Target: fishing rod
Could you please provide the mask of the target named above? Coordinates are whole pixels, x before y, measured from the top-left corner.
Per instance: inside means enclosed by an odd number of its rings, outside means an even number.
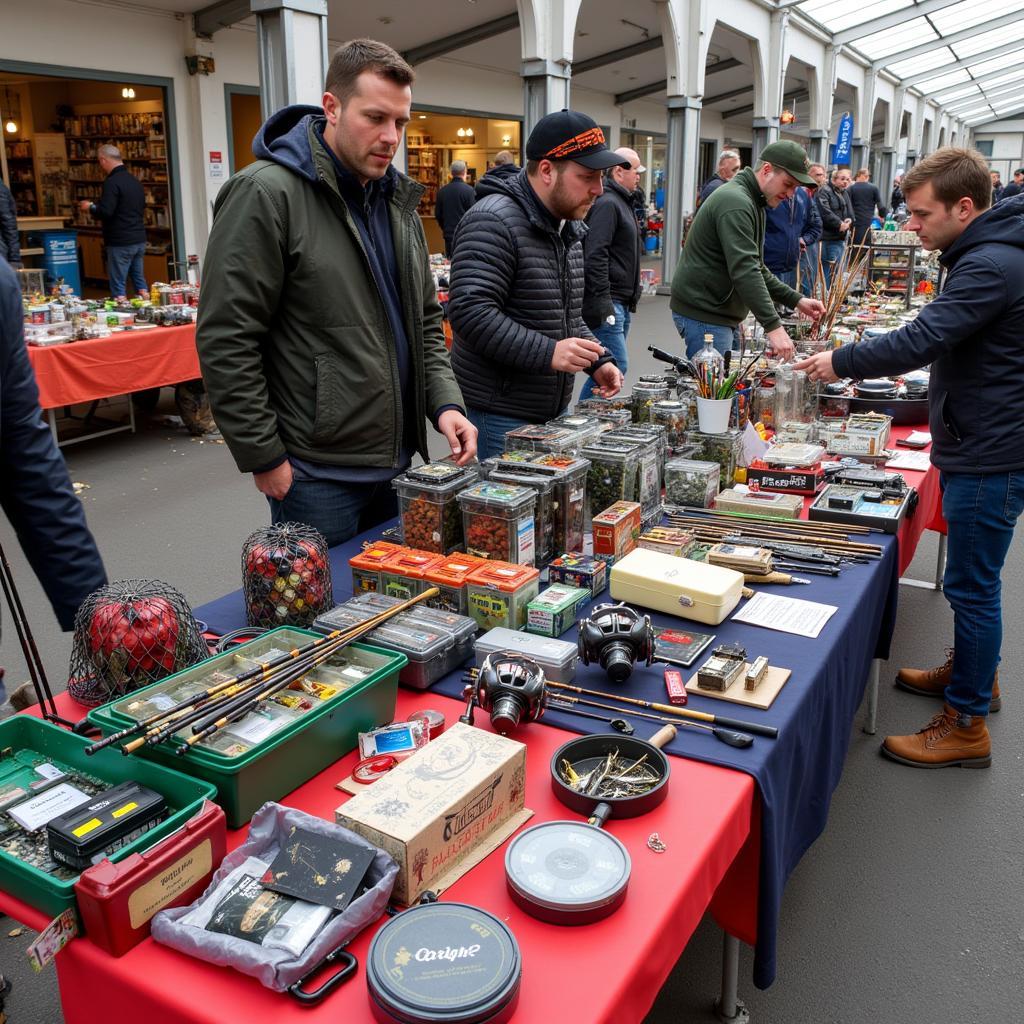
[[[841,536],[882,532],[878,528],[852,524],[847,525],[814,520],[795,520],[790,518],[769,515],[764,513],[745,512],[680,505],[682,506],[666,506],[666,510],[674,514],[683,514],[727,520],[731,519],[756,521],[781,527],[798,528],[802,531],[811,532],[836,533]]]

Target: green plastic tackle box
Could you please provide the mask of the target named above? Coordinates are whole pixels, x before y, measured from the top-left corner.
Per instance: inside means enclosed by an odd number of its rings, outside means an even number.
[[[124,757],[115,746],[90,757],[84,753],[91,740],[29,715],[16,715],[0,723],[0,780],[6,778],[15,784],[16,776],[32,769],[24,767],[25,761],[39,759],[61,770],[80,771],[83,775],[114,785],[133,780],[162,794],[169,805],[168,818],[112,854],[109,859],[115,862],[149,847],[179,829],[200,810],[205,800],[214,797],[214,785],[153,763]],[[0,888],[31,906],[54,917],[76,904],[74,886],[78,876],[62,878],[34,866],[8,853],[0,840]]]
[[[216,800],[225,810],[229,829],[243,826],[265,802],[281,798],[357,747],[358,734],[391,722],[395,712],[398,676],[407,661],[404,655],[355,642],[327,661],[325,668],[351,672],[358,680],[239,754],[197,745],[180,757],[174,752],[179,745],[173,738],[169,743],[139,748],[139,754],[216,785]],[[209,687],[209,677],[216,672],[235,675],[278,650],[289,651],[322,636],[297,627],[281,627],[89,712],[89,720],[107,736],[137,721],[127,710],[165,695],[169,704]]]

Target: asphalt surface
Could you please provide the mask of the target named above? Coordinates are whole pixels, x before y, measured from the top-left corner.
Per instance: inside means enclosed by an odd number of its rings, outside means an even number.
[[[1024,597],[1024,544],[1018,532],[1004,574],[1003,712],[993,717],[994,764],[989,771],[921,771],[895,765],[878,756],[878,743],[886,733],[915,731],[934,713],[932,703],[891,688],[897,666],[938,664],[952,635],[952,616],[941,593],[902,586],[892,659],[883,670],[877,736],[866,736],[855,721],[844,777],[834,797],[828,829],[803,859],[788,884],[780,925],[777,982],[765,993],[751,986],[752,951],[741,948],[740,991],[755,1024],[983,1024],[1020,1019],[1024,941],[1024,720],[1017,684],[1024,666],[1020,608]],[[136,434],[117,434],[64,449],[72,479],[86,485],[81,496],[111,579],[145,576],[172,583],[196,606],[240,585],[240,549],[247,534],[268,520],[266,502],[236,469],[224,444],[198,441],[159,417],[175,414],[166,388],[157,415]],[[721,933],[707,917],[691,940],[648,1017],[647,1024],[701,1024],[715,1020],[710,1008],[720,988]],[[0,971],[14,980],[6,1008],[11,1024],[62,1024],[55,969],[32,973],[23,951],[35,935],[0,916]],[[0,518],[0,541],[8,555],[52,686],[59,691],[67,675],[71,636],[61,633],[5,519]],[[629,380],[658,368],[645,349],[650,344],[679,351],[665,298],[644,298],[632,325]],[[9,690],[28,676],[5,606],[0,656]],[[935,575],[936,539],[926,533],[908,575],[929,580]],[[111,403],[100,411],[116,419],[124,413],[124,404]],[[435,439],[434,454],[443,453],[443,440]]]

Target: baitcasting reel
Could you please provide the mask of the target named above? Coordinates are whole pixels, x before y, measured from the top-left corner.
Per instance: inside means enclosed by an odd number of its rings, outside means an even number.
[[[517,727],[523,719],[528,722],[537,720],[542,714],[545,706],[546,683],[543,670],[534,660],[506,651],[491,653],[483,662],[475,683],[466,687],[467,708],[459,720],[472,726],[475,705],[490,712],[492,724],[498,733],[506,735]]]
[[[649,617],[623,604],[604,604],[594,608],[589,618],[580,620],[578,634],[578,651],[583,664],[599,663],[614,683],[622,683],[631,676],[633,663],[638,660],[649,666],[653,662],[655,650],[655,634]]]

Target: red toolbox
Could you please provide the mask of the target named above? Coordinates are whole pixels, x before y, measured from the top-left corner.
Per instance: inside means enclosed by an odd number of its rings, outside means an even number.
[[[161,909],[190,903],[204,891],[214,870],[218,867],[226,852],[226,816],[221,807],[207,799],[198,813],[180,829],[144,852],[134,854],[115,864],[106,859],[85,870],[74,886],[80,915],[87,937],[113,957],[121,957],[150,934],[150,919]]]

